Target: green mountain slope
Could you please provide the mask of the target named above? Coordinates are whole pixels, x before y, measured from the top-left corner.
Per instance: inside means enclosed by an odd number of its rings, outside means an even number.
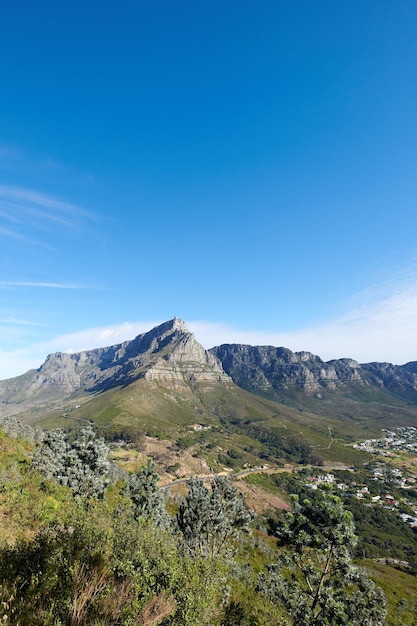
[[[363,366],[347,358],[327,363],[309,353],[294,353],[283,348],[226,345],[206,352],[180,319],[175,318],[128,342],[76,354],[51,354],[40,369],[7,381],[0,381],[0,416],[15,415],[30,424],[50,428],[77,429],[90,420],[109,438],[139,441],[145,435],[167,439],[175,445],[189,448],[192,453],[206,459],[208,466],[218,469],[222,466],[233,468],[267,463],[278,464],[285,462],[316,464],[328,462],[354,463],[364,461],[364,453],[351,448],[354,441],[380,435],[382,428],[416,424],[417,406],[410,401],[417,376],[411,364],[402,368],[385,364],[370,364]]]

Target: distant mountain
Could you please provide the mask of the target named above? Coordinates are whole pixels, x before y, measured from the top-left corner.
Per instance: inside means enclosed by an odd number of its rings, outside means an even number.
[[[381,391],[386,393],[381,400],[390,404],[396,399],[417,405],[417,361],[400,366],[384,363],[360,364],[353,359],[345,358],[326,362],[309,352],[294,352],[283,347],[224,344],[207,351],[196,340],[182,320],[175,318],[131,340],[108,347],[71,354],[53,352],[38,370],[32,370],[20,376],[0,382],[0,416],[21,413],[29,408],[49,406],[70,396],[92,396],[115,388],[126,387],[136,380],[157,381],[169,388],[184,389],[191,383],[202,385],[219,383],[229,385],[233,382],[241,388],[279,402],[294,403],[294,392],[298,392],[298,403],[326,397],[345,396],[361,401],[374,395],[380,400]]]
[[[159,381],[169,388],[182,389],[190,383],[205,385],[220,382],[231,385],[231,380],[225,373],[217,358],[201,346],[190,332],[182,320],[175,318],[131,340],[110,347],[91,350],[73,354],[61,353],[54,353],[48,356],[44,364],[37,370],[32,370],[23,375],[0,382],[0,415],[19,413],[29,408],[48,406],[69,397],[93,395],[119,387],[125,387],[137,380],[142,378],[148,381]]]
[[[251,392],[258,393],[274,399],[283,399],[292,391],[302,391],[307,394],[320,397],[325,392],[336,392],[340,395],[346,394],[350,395],[363,393],[364,389],[378,391],[383,390],[404,400],[417,404],[417,361],[399,367],[388,363],[376,363],[360,364],[354,360],[346,358],[325,362],[319,357],[308,352],[293,352],[285,348],[278,348],[270,346],[255,346],[236,344],[225,344],[214,348],[209,351],[220,360],[225,371],[237,385]]]
[[[358,453],[349,446],[354,440],[380,434],[382,427],[417,424],[417,362],[399,366],[383,363],[360,364],[350,358],[326,362],[309,352],[292,352],[285,348],[231,344],[204,350],[182,320],[175,318],[132,340],[108,347],[73,354],[57,353],[49,355],[41,367],[14,378],[0,381],[0,417],[18,415],[20,420],[47,428],[78,428],[89,420],[110,437],[128,437],[138,440],[146,434],[190,446],[211,464],[253,464],[262,459],[308,461],[353,459]]]

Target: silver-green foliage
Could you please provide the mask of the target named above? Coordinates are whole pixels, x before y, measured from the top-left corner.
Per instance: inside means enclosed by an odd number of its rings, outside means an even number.
[[[340,498],[328,491],[317,490],[311,499],[301,502],[293,495],[293,510],[286,514],[284,522],[278,530],[278,536],[281,547],[280,556],[267,575],[261,576],[259,588],[273,599],[283,603],[290,615],[294,626],[328,626],[361,624],[361,626],[381,626],[385,623],[386,601],[381,589],[377,589],[364,570],[354,565],[352,561],[352,552],[357,542],[352,514],[344,508]]]
[[[41,444],[36,447],[32,464],[33,468],[37,470],[46,478],[54,479],[61,484],[67,485],[76,496],[95,497],[102,497],[109,482],[109,474],[110,464],[108,458],[109,449],[102,438],[97,438],[92,428],[88,426],[82,430],[79,437],[72,443],[68,442],[61,430],[50,431],[45,436]]]
[[[135,518],[146,517],[151,518],[157,526],[165,528],[169,526],[169,517],[166,511],[164,495],[158,486],[159,476],[156,471],[155,464],[149,457],[147,463],[138,473],[129,473],[124,476],[125,487],[123,492],[131,501],[133,505],[134,513]]]
[[[19,438],[24,439],[30,441],[34,441],[35,437],[35,430],[30,426],[22,422],[13,416],[0,416],[0,427],[6,435],[13,439]]]
[[[237,541],[241,533],[249,530],[249,525],[254,516],[248,511],[244,505],[241,497],[225,477],[217,476],[212,484],[210,493],[200,479],[190,479],[188,495],[180,502],[175,521],[177,529],[181,532],[184,549],[190,554],[198,554],[211,557],[231,555],[236,547]]]
[[[119,507],[115,512],[106,501],[74,501],[68,498],[66,509],[59,522],[54,522],[9,546],[0,544],[0,622],[13,626],[157,626],[214,626],[220,624],[224,581],[227,570],[221,560],[214,562],[199,556],[190,558],[179,551],[175,535],[158,527],[149,519],[134,520],[130,507]]]

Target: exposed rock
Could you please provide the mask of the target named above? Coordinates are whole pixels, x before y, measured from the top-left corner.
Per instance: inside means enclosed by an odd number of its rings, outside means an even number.
[[[181,387],[187,384],[208,384],[216,382],[231,383],[230,379],[225,373],[217,357],[205,350],[195,339],[182,320],[175,318],[145,333],[139,335],[131,341],[124,342],[110,347],[81,352],[75,354],[55,353],[48,356],[44,364],[37,370],[16,378],[0,382],[0,414],[11,414],[20,411],[23,404],[41,404],[67,397],[75,392],[96,393],[122,385],[126,385],[141,377],[154,381],[163,381],[165,386]]]
[[[278,348],[270,346],[253,346],[237,344],[224,344],[210,350],[221,361],[224,369],[236,384],[250,391],[259,393],[280,392],[296,389],[309,393],[314,393],[326,390],[336,390],[346,393],[350,385],[374,386],[385,389],[391,392],[405,395],[410,399],[417,392],[417,362],[412,362],[400,367],[387,363],[360,364],[353,359],[345,358],[324,362],[319,357],[308,352],[293,352],[285,348]]]
[[[182,320],[175,318],[131,340],[109,347],[72,354],[58,353],[49,355],[41,367],[16,378],[0,381],[0,415],[12,415],[36,407],[43,407],[65,399],[72,395],[87,396],[119,387],[124,387],[139,379],[149,382],[150,386],[159,384],[165,388],[179,391],[196,386],[229,385],[233,382],[247,390],[291,403],[290,392],[297,390],[321,399],[323,392],[332,391],[349,397],[354,392],[358,398],[358,389],[369,390],[374,394],[383,390],[417,405],[417,361],[400,366],[384,363],[361,364],[348,358],[326,361],[307,351],[297,352],[281,347],[226,344],[207,351],[195,339]]]
[[[417,391],[417,371],[413,367],[414,364],[409,363],[403,366],[397,366],[390,363],[371,363],[360,366],[365,373],[366,378],[369,383],[396,392],[410,392]]]

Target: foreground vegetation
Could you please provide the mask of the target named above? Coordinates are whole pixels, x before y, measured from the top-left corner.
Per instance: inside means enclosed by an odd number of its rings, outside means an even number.
[[[7,430],[15,439],[0,431],[0,514],[3,519],[0,537],[0,621],[13,626],[149,625],[220,626],[359,624],[375,626],[385,624],[385,598],[363,569],[353,563],[356,540],[353,516],[330,489],[294,499],[292,510],[268,528],[245,507],[236,489],[224,477],[216,477],[209,488],[199,479],[190,480],[186,494],[177,500],[167,499],[158,487],[158,478],[151,460],[136,473],[126,473],[108,463],[108,447],[89,427],[70,440],[60,431],[51,432],[36,444],[20,437],[28,432]]]

